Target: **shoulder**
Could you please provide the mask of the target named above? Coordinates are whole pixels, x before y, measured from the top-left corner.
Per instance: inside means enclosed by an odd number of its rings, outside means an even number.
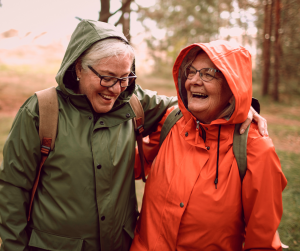
[[[177,98],[176,96],[172,97],[168,97],[164,95],[158,95],[156,91],[152,91],[147,89],[142,89],[141,86],[137,85],[136,85],[134,93],[135,93],[140,101],[144,107],[147,106],[151,107],[152,105],[157,106],[159,103],[159,106],[172,106],[177,104]]]
[[[259,133],[258,128],[256,124],[251,124],[249,131],[247,143],[247,168],[252,172],[262,173],[261,172],[267,173],[275,171],[276,172],[282,172],[281,168],[280,161],[276,153],[274,145],[270,137],[266,136],[261,136]]]
[[[38,117],[39,109],[38,104],[38,100],[36,95],[35,94],[33,95],[27,99],[24,103],[20,108],[19,113],[21,112],[25,112],[32,116],[33,117]]]
[[[261,136],[258,130],[258,128],[257,124],[251,123],[248,135],[247,144],[247,150],[248,152],[255,151],[262,151],[264,152],[274,150],[274,145],[270,137],[268,136]]]

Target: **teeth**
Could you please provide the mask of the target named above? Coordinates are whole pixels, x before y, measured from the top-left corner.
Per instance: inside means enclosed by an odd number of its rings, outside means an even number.
[[[200,93],[192,92],[192,95],[202,96],[203,97],[207,97],[207,95]]]
[[[112,97],[107,95],[101,94],[100,95],[107,99],[112,99]]]

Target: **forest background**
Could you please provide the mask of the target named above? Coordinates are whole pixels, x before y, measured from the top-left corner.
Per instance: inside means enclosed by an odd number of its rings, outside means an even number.
[[[300,250],[300,112],[300,66],[299,62],[300,54],[300,0],[197,0],[193,1],[167,0],[148,1],[144,0],[95,0],[77,1],[0,0],[0,145],[0,164],[3,158],[2,151],[5,140],[9,132],[15,114],[24,101],[36,91],[55,85],[55,77],[72,32],[81,18],[95,19],[114,24],[128,37],[136,51],[136,72],[139,84],[144,88],[154,90],[163,95],[176,95],[172,77],[172,66],[180,50],[189,44],[196,42],[207,42],[218,38],[240,43],[251,52],[253,63],[253,96],[259,99],[261,106],[261,113],[268,121],[269,134],[273,141],[283,169],[288,181],[288,185],[283,193],[284,212],[279,229],[282,242],[290,247],[289,250]],[[137,192],[140,207],[143,194],[143,182],[137,181]]]

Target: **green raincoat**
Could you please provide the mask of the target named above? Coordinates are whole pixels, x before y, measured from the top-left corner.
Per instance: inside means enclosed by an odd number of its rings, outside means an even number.
[[[135,115],[129,103],[130,96],[134,91],[140,100],[145,112],[145,127],[144,136],[150,134],[167,109],[176,103],[177,99],[158,96],[155,92],[142,90],[138,85],[131,86],[121,94],[110,112],[103,114],[98,114],[94,112],[90,103],[86,96],[75,94],[71,86],[77,83],[74,76],[74,61],[88,48],[97,41],[111,37],[116,37],[126,40],[123,34],[117,31],[114,26],[104,23],[87,20],[83,20],[78,25],[72,36],[60,69],[56,77],[59,108],[58,132],[54,148],[46,161],[42,170],[41,179],[35,196],[30,223],[26,222],[30,195],[41,157],[40,150],[40,142],[38,133],[39,121],[37,97],[34,95],[27,100],[20,109],[14,121],[3,151],[4,159],[0,167],[0,236],[3,242],[0,250],[7,251],[35,250],[86,251],[97,251],[128,250],[131,243],[138,213],[137,208],[134,177],[135,145],[135,135],[132,120]]]

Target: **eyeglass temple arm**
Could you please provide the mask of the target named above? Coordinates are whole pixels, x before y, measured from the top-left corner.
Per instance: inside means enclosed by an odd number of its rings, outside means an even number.
[[[97,72],[90,66],[88,66],[90,70],[94,73],[100,78],[102,79],[102,76]]]

